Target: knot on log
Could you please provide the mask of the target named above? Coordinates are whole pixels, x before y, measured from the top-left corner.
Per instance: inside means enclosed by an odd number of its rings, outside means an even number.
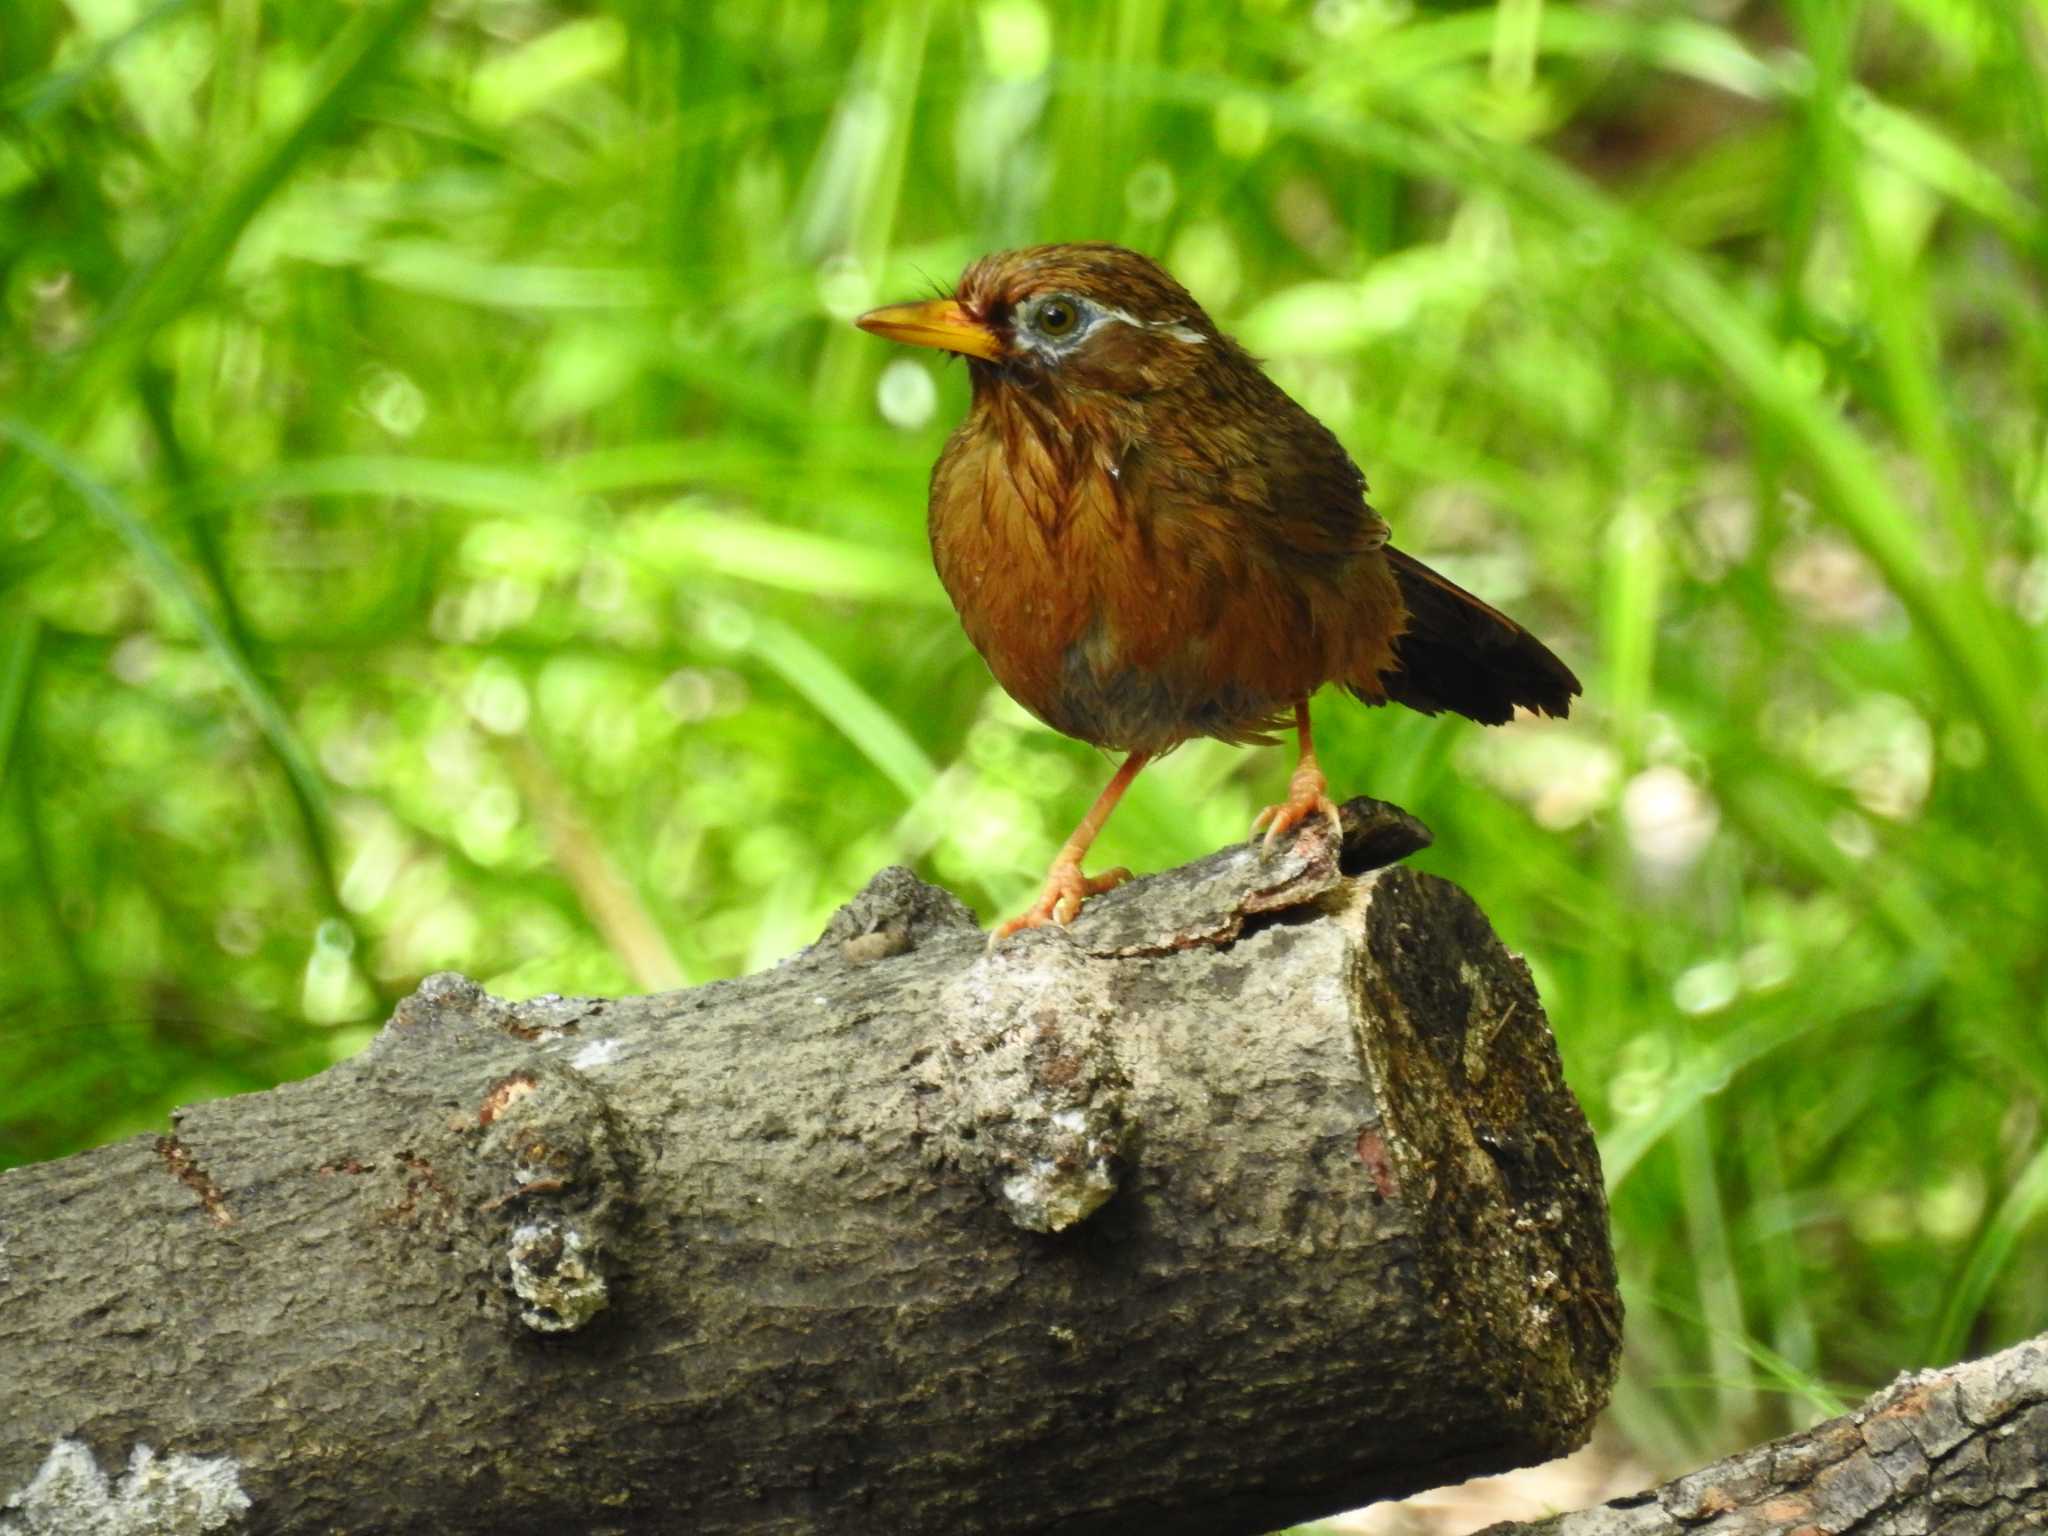
[[[481,1179],[499,1178],[505,1187],[479,1204],[478,1215],[513,1227],[505,1244],[507,1280],[519,1304],[519,1320],[541,1334],[571,1332],[591,1322],[610,1302],[605,1259],[627,1212],[633,1160],[623,1150],[627,1135],[598,1086],[574,1065],[540,1057],[493,1082],[477,1108],[473,1162]],[[579,1055],[587,1062],[609,1054],[587,1048]]]
[[[429,1236],[458,1274],[487,1279],[503,1313],[529,1333],[558,1336],[584,1329],[612,1304],[615,1257],[637,1211],[634,1186],[649,1151],[632,1118],[617,1111],[610,1082],[621,1074],[628,1047],[606,1027],[608,1000],[544,996],[517,1003],[498,999],[456,972],[425,977],[360,1062],[383,1080],[395,1099],[410,1098],[417,1084],[446,1079],[452,1061],[478,1084],[463,1093],[467,1107],[450,1114],[440,1098],[415,1108],[396,1158],[356,1155],[322,1165],[346,1173],[380,1173],[390,1194],[380,1216],[399,1235]]]
[[[478,983],[457,972],[437,972],[423,978],[413,993],[398,1002],[391,1023],[392,1028],[402,1030],[426,1029],[453,1020],[466,1019],[500,1006]]]
[[[527,1042],[552,1041],[582,1033],[586,1023],[603,1014],[607,1000],[566,998],[551,993],[520,1002],[510,1002],[494,997],[475,981],[457,972],[438,972],[424,977],[413,993],[397,1003],[392,1020],[372,1049],[391,1047],[393,1037],[440,1031],[460,1032],[481,1027]]]
[[[969,1030],[947,1041],[937,1059],[947,1107],[938,1152],[998,1196],[1012,1221],[1026,1230],[1052,1233],[1070,1227],[1101,1207],[1116,1191],[1116,1170],[1132,1127],[1126,1108],[1128,1080],[1114,1049],[1115,1012],[1105,977],[1065,949],[1056,948],[1024,958],[1013,951],[993,950],[970,966],[941,995],[944,1012]]]
[[[521,1321],[539,1333],[572,1332],[590,1322],[608,1303],[609,1289],[595,1245],[578,1226],[552,1217],[522,1223],[511,1233],[508,1254],[511,1287],[522,1303]]]
[[[906,953],[931,938],[977,931],[973,913],[949,891],[926,884],[903,866],[890,866],[878,872],[858,894],[835,912],[818,940],[798,957],[800,963],[862,965]]]

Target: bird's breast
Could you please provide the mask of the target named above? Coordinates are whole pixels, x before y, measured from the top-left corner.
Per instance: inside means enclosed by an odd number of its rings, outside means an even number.
[[[1349,611],[1362,573],[1335,559],[1321,573],[1275,562],[1236,509],[1169,481],[1141,441],[1003,428],[978,411],[953,437],[933,474],[929,522],[935,564],[967,632],[1001,686],[1025,708],[1064,734],[1107,747],[1161,751],[1197,735],[1251,741],[1322,682],[1380,664],[1400,623],[1399,603],[1384,567],[1361,587],[1369,612]],[[1362,651],[1355,638],[1359,619],[1380,638]]]

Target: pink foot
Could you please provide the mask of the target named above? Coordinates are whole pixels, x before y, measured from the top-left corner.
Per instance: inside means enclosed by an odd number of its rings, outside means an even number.
[[[999,925],[991,934],[990,946],[1020,931],[1044,925],[1049,921],[1065,926],[1072,922],[1087,897],[1113,889],[1131,878],[1129,869],[1117,868],[1095,877],[1085,876],[1077,863],[1057,861],[1049,870],[1038,900],[1027,911]]]
[[[1256,836],[1264,828],[1263,850],[1270,851],[1286,833],[1316,815],[1326,817],[1333,836],[1342,841],[1342,827],[1338,809],[1327,793],[1327,780],[1312,757],[1305,757],[1291,775],[1289,798],[1282,804],[1269,806],[1259,812],[1252,825],[1251,835]]]

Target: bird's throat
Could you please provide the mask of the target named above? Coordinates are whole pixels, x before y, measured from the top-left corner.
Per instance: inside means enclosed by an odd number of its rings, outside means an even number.
[[[1074,392],[1060,398],[1051,386],[1000,382],[977,390],[972,425],[983,434],[993,473],[1006,482],[984,498],[984,514],[997,519],[1027,518],[1051,547],[1077,535],[1103,537],[1112,531],[1101,523],[1121,524],[1130,516],[1124,473],[1136,443],[1130,426],[1115,408]]]

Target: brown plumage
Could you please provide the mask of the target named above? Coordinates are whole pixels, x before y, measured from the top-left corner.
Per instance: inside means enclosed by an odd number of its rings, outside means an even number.
[[[1085,896],[1128,877],[1123,870],[1090,880],[1079,869],[1088,845],[1143,762],[1195,736],[1260,743],[1292,717],[1302,746],[1287,802],[1262,814],[1269,842],[1310,816],[1336,816],[1313,752],[1306,701],[1321,684],[1335,681],[1363,700],[1502,723],[1520,706],[1562,717],[1580,685],[1569,669],[1519,625],[1387,543],[1388,526],[1365,501],[1365,480],[1331,432],[1274,384],[1167,273],[1146,257],[1108,244],[1044,246],[986,256],[966,268],[952,298],[873,311],[858,324],[882,336],[967,356],[974,404],[934,468],[928,521],[936,566],[970,637],[1005,690],[1054,729],[1130,756],[1056,860],[1038,904],[996,932],[1073,918]]]

